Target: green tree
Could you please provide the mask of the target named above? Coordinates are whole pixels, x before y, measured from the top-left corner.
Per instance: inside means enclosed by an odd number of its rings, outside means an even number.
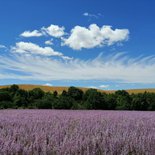
[[[68,92],[65,90],[63,90],[61,94],[61,96],[68,96]]]
[[[54,108],[59,109],[71,109],[73,105],[74,101],[75,103],[74,99],[68,96],[62,96],[62,94],[56,102],[55,101],[56,105],[55,103]]]
[[[147,92],[142,93],[134,94],[132,96],[132,109],[135,110],[149,110],[147,109],[151,108],[150,102],[152,102],[149,100],[152,100],[149,96]]]
[[[15,84],[14,84],[10,86],[9,91],[14,92],[16,92],[19,88],[19,86]]]
[[[35,88],[29,91],[29,96],[30,94],[31,99],[35,100],[36,99],[41,99],[44,95],[45,94],[43,90],[39,88]]]
[[[34,104],[36,108],[43,109],[52,109],[52,104],[51,100],[45,98],[43,99],[36,100]]]
[[[106,101],[107,109],[112,110],[114,110],[116,107],[117,103],[116,99],[116,95],[114,94],[106,94],[105,98],[106,96]]]
[[[71,86],[73,87],[69,87],[68,92],[68,96],[72,98],[77,101],[78,101],[82,100],[83,96],[83,91],[81,89]]]
[[[130,110],[131,108],[131,100],[130,96],[128,92],[124,90],[119,90],[115,92],[116,98],[116,105],[117,103],[116,109],[121,110]]]
[[[84,96],[85,104],[86,104],[88,109],[107,109],[107,107],[105,99],[106,94],[104,94],[100,92],[99,92],[95,89],[90,89],[86,91]]]
[[[155,93],[148,93],[148,100],[147,98],[148,104],[148,110],[155,110]]]
[[[19,86],[15,84],[11,85],[8,89],[9,92],[12,98],[13,98],[13,97],[19,89]]]
[[[8,91],[0,91],[0,101],[11,101],[11,97]]]
[[[28,107],[29,102],[30,104],[29,98],[29,94],[26,90],[20,89],[18,89],[15,94],[14,93],[13,100],[14,104],[18,107],[24,107],[24,108]]]
[[[16,106],[10,101],[0,101],[0,109],[5,109],[12,108],[16,108]]]
[[[119,90],[115,92],[115,95],[118,96],[129,96],[129,93],[127,91],[123,90]]]

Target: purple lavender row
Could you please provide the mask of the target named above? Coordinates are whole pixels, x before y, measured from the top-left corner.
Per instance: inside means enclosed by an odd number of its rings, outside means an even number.
[[[0,110],[0,155],[131,155],[154,155],[155,151],[155,112],[140,112],[118,111],[78,111],[56,110]]]

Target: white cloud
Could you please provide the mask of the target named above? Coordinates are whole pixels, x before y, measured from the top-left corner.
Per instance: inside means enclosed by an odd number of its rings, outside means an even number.
[[[57,25],[53,25],[51,24],[50,26],[46,28],[47,27],[43,27],[42,30],[42,32],[47,34],[53,37],[59,38],[63,36],[65,34],[64,30],[66,29],[63,27],[61,27]]]
[[[45,86],[54,86],[50,83],[46,83],[46,84],[43,85]]]
[[[35,30],[31,31],[27,30],[29,31],[25,31],[21,34],[20,35],[20,36],[25,37],[37,37],[49,35],[50,36],[58,38],[63,37],[61,36],[65,35],[65,31],[64,33],[65,28],[62,26],[61,28],[60,26],[51,24],[49,27],[43,27],[39,30]]]
[[[99,88],[104,89],[108,88],[110,86],[108,85],[100,85]]]
[[[4,45],[0,45],[0,48],[8,48]]]
[[[1,72],[0,79],[10,79],[33,80],[40,80],[44,81],[57,80],[88,80],[111,81],[119,83],[155,83],[155,56],[141,57],[135,58],[131,58],[119,53],[115,55],[99,57],[95,59],[86,61],[82,60],[75,59],[67,61],[45,57],[41,57],[33,55],[16,55],[16,54],[11,57],[0,56],[0,74]]]
[[[88,28],[79,26],[75,26],[71,31],[71,33],[69,37],[68,38],[64,38],[62,39],[63,41],[62,45],[66,45],[73,49],[78,50],[82,49],[83,48],[93,48],[99,46],[103,46],[107,45],[109,46],[115,44],[113,43],[118,43],[127,40],[129,35],[129,30],[127,29],[117,29],[113,30],[111,26],[102,26],[101,28],[99,27],[95,24],[91,24]]]
[[[34,54],[48,56],[63,56],[63,54],[59,52],[55,51],[50,47],[40,47],[39,45],[29,42],[19,42],[15,44],[17,45],[16,46],[11,48],[11,51],[15,53],[26,54]]]
[[[89,16],[89,14],[90,13],[86,12],[82,14],[85,16]]]
[[[21,34],[20,35],[20,36],[25,37],[39,37],[43,35],[42,33],[37,30],[32,30],[34,31],[25,31]]]
[[[64,32],[65,28],[60,26],[51,24],[49,27],[43,27],[39,30],[27,31],[23,32],[20,36],[27,37],[38,37],[47,35],[53,37],[55,37],[61,39],[62,43],[60,44],[65,45],[66,45],[73,49],[78,50],[82,49],[83,48],[88,48],[86,49],[102,46],[109,46],[114,44],[117,43],[117,45],[121,45],[122,42],[127,40],[129,36],[129,30],[127,29],[112,29],[112,27],[108,25],[107,25],[100,27],[98,25],[94,24],[89,25],[89,27],[76,26],[71,30],[71,34],[67,37],[63,37],[66,33]],[[47,45],[52,45],[52,40],[49,40],[45,41],[46,46]],[[84,13],[85,16],[95,16],[88,13]]]
[[[83,16],[91,18],[97,18],[95,19],[99,18],[100,15],[101,17],[101,13],[95,14],[90,13],[86,12],[82,14],[84,15]]]
[[[46,43],[44,44],[49,45],[53,45],[53,44],[52,40],[48,40],[44,42]]]
[[[95,86],[88,86],[87,88],[97,89],[97,87]]]
[[[63,54],[62,59],[67,60],[73,60],[73,57],[65,56]]]

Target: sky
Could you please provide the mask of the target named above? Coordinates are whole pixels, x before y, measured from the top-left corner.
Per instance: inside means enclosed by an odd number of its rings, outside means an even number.
[[[96,88],[108,90],[116,89],[155,88],[155,18],[154,0],[116,0],[47,0],[6,0],[0,1],[0,85],[17,84],[36,84],[54,86],[74,86]]]

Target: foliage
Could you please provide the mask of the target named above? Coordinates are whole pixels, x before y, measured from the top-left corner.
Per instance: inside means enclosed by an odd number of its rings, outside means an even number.
[[[30,98],[33,100],[40,99],[44,96],[44,91],[39,88],[34,88],[34,89],[29,91]]]
[[[35,88],[29,91],[28,91],[21,89],[16,85],[12,85],[12,86],[8,88],[4,88],[0,89],[0,107],[1,109],[8,108],[28,108],[49,109],[94,109],[115,110],[155,110],[155,93],[151,93],[147,92],[135,94],[129,94],[127,91],[123,90],[119,90],[112,94],[110,94],[102,93],[95,89],[89,89],[85,92],[84,93],[81,89],[74,87],[70,87],[67,92],[65,89],[60,95],[57,91],[51,92],[45,92],[41,89],[39,88]]]
[[[131,105],[131,102],[129,93],[124,90],[119,90],[115,92],[116,100],[116,109],[121,110],[129,110]]]
[[[99,92],[95,89],[90,89],[88,90],[87,90],[84,96],[85,101],[88,109],[107,109],[106,106],[104,95],[106,94],[101,94],[103,93]]]
[[[11,101],[11,97],[8,91],[0,91],[0,101]]]
[[[75,100],[77,101],[82,100],[83,96],[83,91],[82,90],[72,86],[72,88],[71,86],[68,90],[68,96],[69,96]]]

